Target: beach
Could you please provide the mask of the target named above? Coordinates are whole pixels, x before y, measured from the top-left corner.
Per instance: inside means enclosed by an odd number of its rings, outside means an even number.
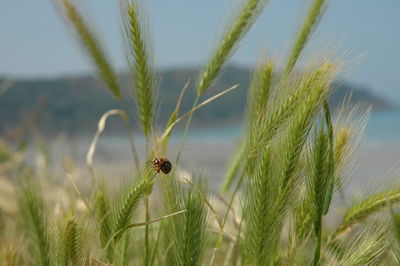
[[[367,192],[375,188],[384,187],[388,182],[399,180],[400,158],[400,141],[393,139],[384,140],[382,139],[364,138],[355,152],[355,164],[345,172],[346,176],[343,176],[347,193],[356,194]],[[188,175],[201,175],[207,178],[210,185],[215,189],[219,188],[230,160],[238,146],[241,136],[236,134],[201,134],[197,133],[189,135],[181,155],[179,170],[184,172]],[[127,136],[108,136],[100,137],[93,160],[94,167],[100,176],[110,177],[114,180],[118,181],[118,175],[126,175],[134,168],[133,157]],[[61,161],[66,155],[72,158],[82,171],[82,175],[87,174],[86,170],[85,157],[90,145],[91,138],[87,137],[71,140],[66,140],[66,146],[58,151]],[[180,136],[171,139],[166,156],[173,163],[173,167],[176,167],[175,161],[181,140]],[[141,163],[145,163],[144,153],[144,139],[135,139],[135,144]]]

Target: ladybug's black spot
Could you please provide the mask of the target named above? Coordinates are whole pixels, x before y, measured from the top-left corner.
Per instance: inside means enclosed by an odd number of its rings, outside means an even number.
[[[161,170],[164,174],[168,174],[171,170],[172,169],[172,165],[170,161],[166,160],[167,161],[164,161],[160,168]]]

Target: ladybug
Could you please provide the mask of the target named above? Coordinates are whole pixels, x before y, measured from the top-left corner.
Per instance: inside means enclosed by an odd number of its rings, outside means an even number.
[[[160,173],[161,170],[164,174],[168,174],[171,171],[172,167],[172,165],[170,161],[168,159],[164,158],[154,158],[152,161],[154,168],[154,170],[158,173]]]

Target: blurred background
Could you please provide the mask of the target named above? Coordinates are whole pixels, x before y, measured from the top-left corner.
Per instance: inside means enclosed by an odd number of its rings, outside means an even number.
[[[55,4],[56,0],[0,0],[0,131],[2,142],[17,146],[17,140],[42,140],[51,156],[53,167],[61,169],[60,162],[68,155],[84,168],[85,156],[102,114],[110,109],[119,107],[96,76],[88,58],[84,53],[75,39],[72,29],[65,26]],[[315,32],[307,49],[310,56],[314,55],[313,51],[335,51],[335,56],[344,59],[344,68],[329,103],[336,109],[346,94],[352,91],[352,102],[362,101],[372,106],[373,111],[360,152],[359,166],[355,172],[354,190],[361,189],[359,185],[367,182],[377,182],[376,178],[382,176],[393,179],[400,162],[400,38],[398,31],[400,24],[400,2],[396,0],[377,1],[369,0],[331,0],[320,24]],[[240,84],[239,88],[214,102],[194,115],[192,126],[182,160],[182,167],[204,172],[215,186],[220,183],[227,163],[243,133],[244,115],[248,85],[252,69],[262,55],[267,55],[278,63],[284,63],[299,25],[309,6],[310,0],[271,0],[261,16],[244,39],[221,78],[204,97],[210,96],[234,84]],[[176,103],[180,90],[190,77],[191,82],[182,104],[182,112],[191,108],[196,92],[195,86],[199,70],[205,64],[217,42],[235,0],[172,0],[168,1],[146,0],[146,6],[154,47],[155,61],[159,76],[157,125],[164,126]],[[126,80],[126,65],[118,9],[118,1],[94,0],[78,0],[78,4],[101,38],[111,62],[119,72],[122,80]],[[98,147],[94,162],[107,173],[128,166],[131,159],[126,130],[119,118],[111,118]],[[173,137],[167,157],[174,158],[181,139],[181,129]],[[143,140],[135,127],[134,136],[136,144],[143,150]],[[135,114],[131,99],[126,98],[127,103]]]

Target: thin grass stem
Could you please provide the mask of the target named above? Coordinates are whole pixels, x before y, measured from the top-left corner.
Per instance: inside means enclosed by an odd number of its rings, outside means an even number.
[[[180,145],[178,151],[177,155],[176,160],[175,159],[177,165],[179,164],[180,158],[184,148],[189,130],[193,114],[193,112],[192,111],[189,115],[189,117],[185,126],[185,127]],[[200,96],[198,95],[195,100],[192,107],[192,110],[194,110],[200,98]],[[171,127],[171,130],[168,130],[167,128],[166,132],[171,131],[172,129],[173,126],[177,123],[178,119],[177,119],[168,127]],[[167,137],[169,134],[168,132]],[[163,139],[164,137],[160,138]],[[165,136],[165,133],[164,134]]]
[[[295,42],[294,46],[289,57],[286,67],[284,76],[287,76],[291,72],[302,52],[306,44],[322,13],[325,4],[327,0],[313,0],[313,2],[305,20]]]
[[[145,200],[145,217],[146,221],[145,230],[145,264],[146,266],[149,265],[150,253],[150,244],[149,239],[150,231],[149,233],[150,227],[149,229],[149,224],[147,224],[150,220],[149,200],[149,196],[146,196],[144,200]]]

